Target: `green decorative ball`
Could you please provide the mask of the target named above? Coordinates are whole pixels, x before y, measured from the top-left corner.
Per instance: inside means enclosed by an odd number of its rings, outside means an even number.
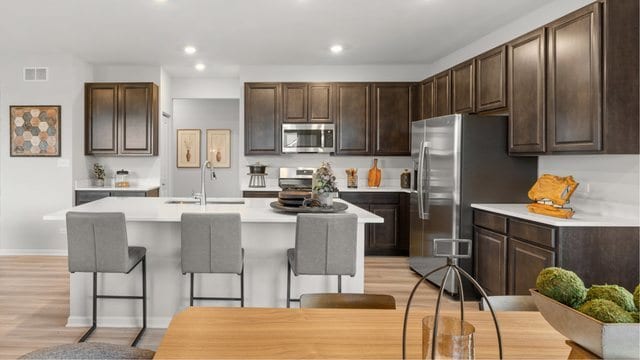
[[[633,298],[636,308],[640,310],[640,283],[635,289],[633,293]]]
[[[539,274],[536,281],[536,287],[538,291],[544,295],[564,304],[575,308],[584,302],[587,291],[582,280],[573,272],[560,268],[554,267],[550,267],[542,270]]]
[[[593,285],[588,289],[585,301],[597,299],[609,300],[615,303],[626,311],[629,312],[633,312],[637,310],[635,305],[633,295],[629,291],[622,287],[617,285]]]
[[[631,323],[635,322],[633,316],[615,303],[609,300],[599,299],[595,299],[586,302],[578,308],[578,311],[605,323]]]

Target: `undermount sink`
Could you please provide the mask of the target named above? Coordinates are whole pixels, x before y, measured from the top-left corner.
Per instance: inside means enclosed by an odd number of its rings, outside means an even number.
[[[240,205],[245,204],[245,200],[209,200],[205,203],[209,204],[226,205]],[[193,199],[194,200],[188,199],[190,200],[170,200],[165,202],[165,204],[199,204],[200,202],[199,200]]]

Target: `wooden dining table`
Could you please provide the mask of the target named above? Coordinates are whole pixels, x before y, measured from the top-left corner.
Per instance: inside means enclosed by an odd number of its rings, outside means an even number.
[[[402,327],[404,310],[320,309],[232,308],[191,307],[175,315],[155,355],[156,359],[308,359],[312,358],[341,359],[400,359],[402,355]],[[565,343],[565,338],[551,327],[538,312],[498,312],[497,316],[502,334],[504,358],[535,359],[566,359],[571,349]],[[477,359],[498,358],[497,338],[490,312],[465,311],[465,319],[475,327],[475,355]],[[409,321],[407,348],[408,358],[420,358],[422,351],[422,318],[434,314],[432,309],[412,309]],[[460,316],[455,312],[446,312],[441,315]]]

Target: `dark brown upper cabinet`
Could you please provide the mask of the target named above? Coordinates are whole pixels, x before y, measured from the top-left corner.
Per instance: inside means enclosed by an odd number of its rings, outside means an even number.
[[[420,86],[421,90],[421,119],[425,119],[430,118],[435,116],[434,99],[435,95],[434,86],[434,81],[432,77],[423,81]]]
[[[337,137],[336,148],[336,154],[341,155],[372,155],[371,138],[370,93],[372,86],[368,83],[339,83],[335,85],[335,101],[336,133]]]
[[[307,122],[308,87],[308,84],[299,84],[301,83],[291,84],[286,83],[282,84],[283,104],[283,123],[303,123]]]
[[[283,108],[282,123],[333,123],[333,88],[332,84],[315,83],[284,83],[282,86]]]
[[[154,156],[158,155],[158,115],[159,111],[158,98],[158,86],[152,83],[85,83],[85,155]]]
[[[333,104],[334,98],[333,94],[334,88],[333,84],[327,83],[310,83],[308,86],[309,95],[308,96],[308,121],[312,123],[330,123],[334,122],[334,118],[333,114],[334,108]]]
[[[597,151],[602,150],[602,133],[603,129],[602,112],[602,89],[601,52],[602,48],[601,25],[601,3],[594,3],[547,25],[548,45],[547,112],[547,132],[548,150],[552,152]]]
[[[475,61],[472,59],[456,66],[451,71],[452,95],[452,109],[453,113],[471,113],[475,112]]]
[[[475,105],[477,113],[499,110],[507,107],[507,51],[506,46],[501,46],[476,57],[476,69]]]
[[[451,114],[451,80],[450,82],[451,75],[451,71],[447,70],[433,77],[434,85],[434,117],[442,116]]]
[[[412,92],[413,83],[375,83],[373,87],[372,109],[373,119],[373,143],[375,144],[374,155],[410,155],[410,130],[413,113]]]
[[[510,114],[509,119],[509,137],[508,141],[510,153],[525,153],[529,154],[544,153],[546,149],[545,144],[545,128],[546,124],[545,111],[545,31],[543,27],[512,41],[508,46],[508,93]]]
[[[244,100],[245,104],[245,155],[254,155],[280,154],[280,127],[281,111],[280,107],[281,99],[281,86],[277,83],[245,83],[245,96]]]

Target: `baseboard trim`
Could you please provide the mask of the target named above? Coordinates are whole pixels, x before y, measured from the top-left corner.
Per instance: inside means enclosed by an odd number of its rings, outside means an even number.
[[[0,256],[67,256],[68,254],[67,250],[53,249],[0,249]]]
[[[142,319],[139,317],[100,317],[99,315],[97,323],[98,327],[130,328],[137,328],[141,327]],[[65,327],[87,327],[91,326],[92,319],[90,317],[74,316],[70,316]],[[147,317],[147,328],[168,328],[171,318],[172,317]]]

